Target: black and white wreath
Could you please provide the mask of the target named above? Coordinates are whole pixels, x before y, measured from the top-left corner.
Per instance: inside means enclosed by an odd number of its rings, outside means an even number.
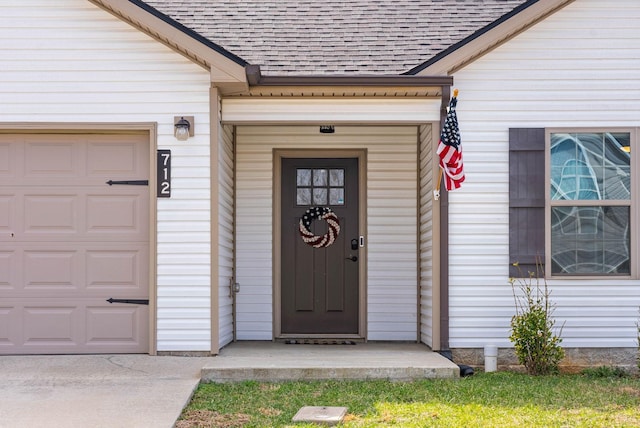
[[[300,220],[299,227],[300,234],[304,242],[315,248],[325,248],[333,244],[338,236],[340,231],[340,226],[338,218],[334,212],[330,208],[324,207],[312,207],[307,210]],[[321,219],[327,221],[328,230],[323,236],[315,235],[310,230],[311,223],[317,219]]]

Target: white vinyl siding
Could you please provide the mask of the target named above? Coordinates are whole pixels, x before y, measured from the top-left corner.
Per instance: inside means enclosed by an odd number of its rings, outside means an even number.
[[[158,126],[157,144],[159,149],[172,149],[172,198],[158,200],[157,249],[157,299],[157,351],[207,351],[211,349],[210,270],[209,92],[209,73],[127,24],[84,0],[29,0],[0,2],[0,32],[2,64],[0,68],[0,120],[6,122],[130,123],[143,122],[156,122]],[[196,135],[185,142],[178,142],[173,136],[173,118],[177,115],[194,115]]]
[[[420,150],[419,157],[420,179],[420,217],[419,228],[420,246],[419,250],[420,254],[420,325],[421,341],[429,346],[433,347],[434,311],[434,298],[433,280],[434,232],[434,209],[440,208],[434,202],[433,190],[435,189],[438,171],[433,169],[434,155],[434,131],[432,125],[425,125],[420,127]]]
[[[218,175],[219,179],[218,229],[219,237],[219,300],[218,304],[219,310],[219,346],[222,347],[233,340],[233,299],[231,295],[230,282],[234,275],[234,145],[233,126],[221,126],[220,132],[221,138],[219,150]]]
[[[374,127],[336,126],[336,134],[320,134],[317,126],[238,126],[237,132],[237,279],[240,284],[240,292],[237,296],[237,327],[239,340],[270,340],[273,336],[272,232],[273,212],[273,149],[367,149],[367,227],[366,240],[368,258],[367,317],[367,339],[372,340],[417,340],[417,140],[417,127]]]
[[[508,128],[532,128],[640,127],[640,2],[625,0],[577,0],[456,73],[455,84],[460,91],[458,111],[467,179],[460,190],[450,193],[450,344],[451,348],[480,347],[490,343],[508,347],[509,321],[514,312],[513,296],[508,282],[509,246],[508,201],[509,197]],[[562,326],[563,347],[636,347],[636,324],[640,302],[640,281],[611,277],[606,279],[551,280],[552,300],[557,306],[555,314],[558,324]]]

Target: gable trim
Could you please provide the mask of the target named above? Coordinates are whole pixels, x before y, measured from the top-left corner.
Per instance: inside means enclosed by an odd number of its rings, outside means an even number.
[[[552,14],[575,0],[529,0],[490,24],[482,28],[423,63],[403,74],[409,75],[424,74],[451,74],[476,59]]]

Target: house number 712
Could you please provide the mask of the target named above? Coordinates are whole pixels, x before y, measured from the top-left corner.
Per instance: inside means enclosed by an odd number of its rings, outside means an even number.
[[[171,195],[171,150],[165,150],[157,150],[157,198],[169,198]]]

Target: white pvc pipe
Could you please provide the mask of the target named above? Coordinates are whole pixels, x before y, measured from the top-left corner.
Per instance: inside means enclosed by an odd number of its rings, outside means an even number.
[[[497,371],[497,362],[498,350],[495,345],[486,345],[484,348],[485,367],[484,368],[485,372],[493,372]]]

